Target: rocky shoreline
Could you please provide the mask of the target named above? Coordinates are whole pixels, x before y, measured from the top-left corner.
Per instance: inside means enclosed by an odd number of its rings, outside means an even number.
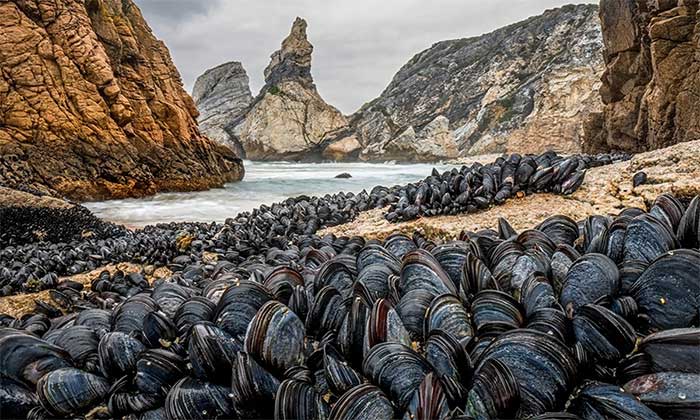
[[[586,415],[592,409],[603,418],[621,410],[650,420],[696,412],[696,399],[675,399],[676,394],[695,395],[700,377],[694,362],[700,343],[698,320],[700,285],[693,270],[700,266],[700,197],[660,195],[643,208],[625,207],[612,216],[598,213],[577,221],[564,215],[551,215],[537,225],[505,220],[472,231],[465,221],[482,213],[463,215],[460,235],[449,238],[415,227],[405,234],[337,236],[317,228],[364,217],[360,211],[381,205],[380,188],[371,196],[340,194],[323,198],[301,197],[241,215],[222,224],[186,223],[154,226],[101,239],[82,236],[64,244],[44,242],[1,248],[0,281],[25,291],[44,290],[0,299],[0,382],[4,416],[38,418],[86,415],[95,418],[292,418],[389,419],[435,410],[436,417],[467,416],[510,417]],[[644,165],[649,155],[612,165],[616,177],[642,167],[650,172],[651,188],[661,174]],[[652,381],[672,381],[674,399],[659,398],[643,384]],[[551,194],[535,194],[491,209],[546,204]],[[35,201],[63,211],[65,204],[39,197]],[[665,150],[663,162],[685,163],[670,159],[679,150]],[[697,193],[700,184],[695,177],[684,193]],[[57,270],[89,273],[59,278]],[[113,264],[128,258],[136,264]]]

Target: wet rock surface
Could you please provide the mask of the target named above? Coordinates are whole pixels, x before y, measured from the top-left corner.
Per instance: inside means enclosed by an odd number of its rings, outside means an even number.
[[[681,142],[700,139],[700,100],[698,94],[700,87],[700,6],[697,0],[666,0],[662,1],[602,0],[600,12],[605,48],[605,70],[601,95],[605,105],[602,114],[596,115],[588,122],[585,149],[588,153],[610,150],[620,150],[635,152],[657,149]]]
[[[201,135],[196,124],[197,111],[192,100],[184,90],[178,73],[164,44],[156,39],[135,4],[130,1],[104,0],[76,1],[62,0],[53,2],[7,1],[0,3],[0,62],[3,68],[0,85],[0,183],[12,187],[26,185],[39,190],[80,200],[114,198],[149,195],[162,190],[188,191],[207,188],[243,177],[242,163],[229,149],[216,145]]]

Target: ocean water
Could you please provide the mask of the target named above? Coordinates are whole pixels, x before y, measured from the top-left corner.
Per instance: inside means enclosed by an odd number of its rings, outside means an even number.
[[[258,162],[244,161],[246,172],[244,181],[227,184],[222,188],[199,192],[183,193],[162,193],[151,197],[82,203],[101,218],[134,227],[140,227],[151,224],[183,221],[220,222],[241,212],[251,210],[263,204],[270,204],[299,195],[321,195],[343,191],[357,193],[364,189],[368,191],[376,185],[389,186],[417,181],[429,175],[434,167],[441,171],[451,167],[443,164],[403,164]],[[352,178],[339,180],[334,177],[341,173],[350,173]]]

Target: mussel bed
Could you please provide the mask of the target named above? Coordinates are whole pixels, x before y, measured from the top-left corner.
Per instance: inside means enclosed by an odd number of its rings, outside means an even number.
[[[286,241],[270,239],[265,230],[241,237],[234,223],[159,226],[131,236],[111,239],[109,253],[138,261],[166,264],[174,274],[149,284],[144,273],[103,272],[92,280],[90,291],[71,281],[59,282],[51,265],[51,302],[37,302],[36,311],[21,318],[0,315],[0,406],[2,418],[82,418],[175,419],[220,418],[330,419],[661,418],[699,418],[700,407],[700,195],[687,203],[663,194],[647,209],[626,208],[616,216],[596,215],[581,221],[554,215],[533,228],[518,232],[503,218],[491,231],[463,232],[454,240],[439,244],[421,235],[393,234],[383,241],[309,234],[288,235]],[[55,243],[29,258],[42,263],[59,252]],[[274,230],[274,222],[261,212],[259,216]],[[18,246],[3,255],[17,255]]]

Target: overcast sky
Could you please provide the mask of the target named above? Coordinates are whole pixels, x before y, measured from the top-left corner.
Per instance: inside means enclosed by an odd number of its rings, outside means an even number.
[[[263,71],[269,61],[270,54],[278,48],[297,15],[308,21],[308,36],[314,47],[312,71],[318,89],[324,99],[346,113],[352,113],[364,103],[378,96],[401,66],[414,55],[441,40],[475,36],[543,12],[547,9],[570,3],[597,2],[583,0],[299,0],[135,0],[158,37],[167,44],[189,92],[197,77],[207,69],[227,61],[241,61],[250,78],[253,95],[257,94],[263,83]]]

